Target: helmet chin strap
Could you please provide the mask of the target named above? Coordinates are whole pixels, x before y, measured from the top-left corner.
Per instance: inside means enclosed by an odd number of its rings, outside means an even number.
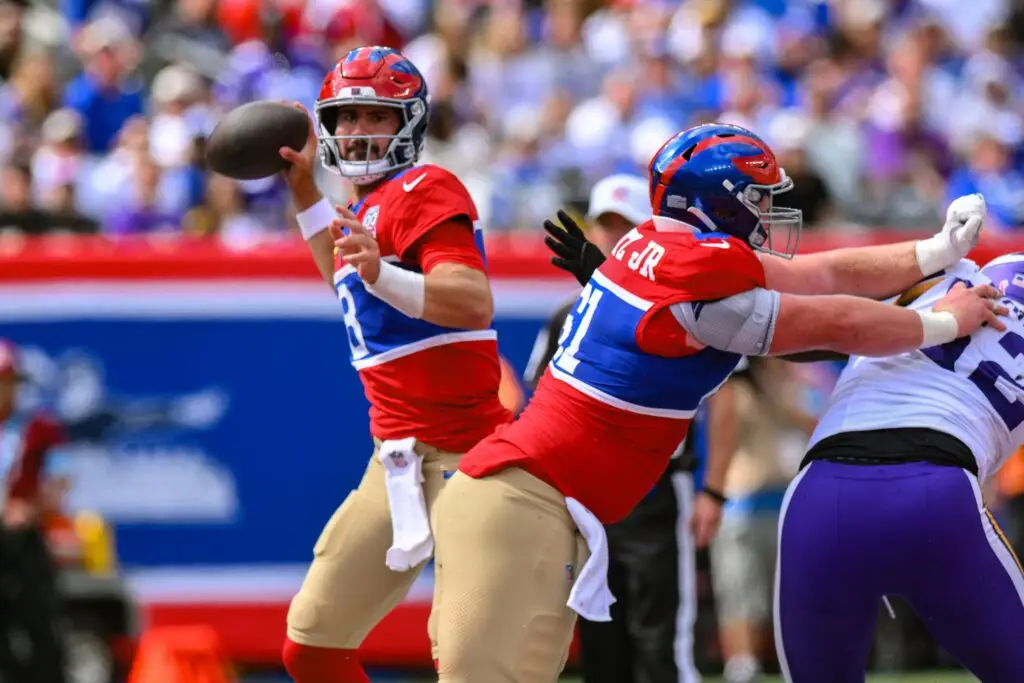
[[[695,207],[688,207],[687,212],[694,216],[696,220],[700,222],[700,225],[694,226],[703,231],[705,230],[713,232],[718,232],[718,227],[710,217],[701,210]]]

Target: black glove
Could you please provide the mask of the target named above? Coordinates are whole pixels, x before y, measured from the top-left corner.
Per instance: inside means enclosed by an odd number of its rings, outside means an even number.
[[[558,210],[557,216],[563,227],[557,225],[546,219],[543,225],[549,235],[544,240],[549,249],[557,255],[550,260],[553,265],[572,274],[582,286],[587,284],[593,274],[606,258],[597,247],[586,239],[580,227],[564,210]]]

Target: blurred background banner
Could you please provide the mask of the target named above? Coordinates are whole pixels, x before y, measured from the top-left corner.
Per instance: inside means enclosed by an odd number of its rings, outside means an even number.
[[[6,335],[22,346],[28,378],[22,398],[24,407],[45,406],[66,425],[71,439],[54,465],[70,474],[69,508],[96,510],[117,527],[120,558],[128,566],[304,563],[322,523],[360,478],[371,450],[366,403],[356,374],[349,369],[340,308],[312,270],[302,243],[235,252],[212,243],[66,242],[53,238],[26,243],[0,260],[0,322]],[[500,348],[518,377],[523,371],[537,331],[552,310],[574,294],[574,284],[549,266],[538,239],[522,239],[491,250]],[[811,236],[805,250],[839,244]],[[1011,244],[1000,241],[978,251],[1007,250]]]
[[[50,236],[0,239],[0,329],[21,347],[26,382],[21,397],[24,408],[45,407],[65,425],[70,439],[49,465],[67,484],[65,511],[94,510],[115,529],[116,555],[147,626],[204,623],[214,628],[233,662],[272,666],[278,664],[288,602],[299,586],[319,529],[360,478],[371,451],[366,403],[356,374],[350,369],[340,309],[329,289],[318,279],[303,243],[287,239],[242,249],[211,240]],[[513,382],[521,377],[538,332],[554,310],[576,294],[577,284],[552,267],[539,235],[491,235],[488,248],[500,349]],[[430,651],[425,629],[433,583],[428,568],[402,604],[374,630],[360,651],[366,663],[429,666]],[[906,239],[918,232],[820,232],[806,236],[802,251]],[[1024,241],[1001,237],[984,242],[972,256],[981,261],[1024,246]]]
[[[69,475],[68,507],[97,511],[117,527],[120,557],[129,566],[306,562],[319,529],[360,477],[371,452],[366,403],[356,374],[349,369],[340,307],[308,266],[302,244],[260,257],[201,245],[174,250],[137,245],[112,258],[76,253],[70,277],[51,258],[49,277],[38,270],[3,277],[0,312],[4,333],[22,346],[27,377],[21,402],[27,408],[45,406],[67,426],[70,442],[53,465]],[[510,276],[497,281],[499,335],[509,361],[521,372],[537,329],[552,309],[573,293],[573,285],[550,270],[548,280]]]

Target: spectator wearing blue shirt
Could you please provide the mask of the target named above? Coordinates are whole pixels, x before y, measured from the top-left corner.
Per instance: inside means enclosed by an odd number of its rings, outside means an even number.
[[[68,85],[65,94],[65,106],[79,112],[85,122],[85,140],[87,150],[96,153],[105,153],[111,148],[125,122],[144,112],[144,101],[141,83],[130,76],[128,63],[134,40],[127,28],[118,20],[108,17],[89,24],[83,31],[80,47],[86,69]]]
[[[980,193],[985,196],[989,216],[1002,228],[1018,228],[1024,225],[1024,173],[1013,166],[1010,147],[991,134],[983,133],[975,139],[966,164],[953,174],[947,187],[947,198],[954,198],[965,194]]]

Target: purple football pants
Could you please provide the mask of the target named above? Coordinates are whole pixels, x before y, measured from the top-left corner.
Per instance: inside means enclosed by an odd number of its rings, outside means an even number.
[[[817,461],[807,466],[789,486],[781,513],[775,595],[775,633],[778,656],[785,679],[790,683],[863,683],[876,623],[878,603],[886,595],[901,595],[914,607],[938,642],[984,683],[1021,683],[1024,679],[1024,573],[983,504],[977,479],[963,469],[920,463],[874,466]]]

